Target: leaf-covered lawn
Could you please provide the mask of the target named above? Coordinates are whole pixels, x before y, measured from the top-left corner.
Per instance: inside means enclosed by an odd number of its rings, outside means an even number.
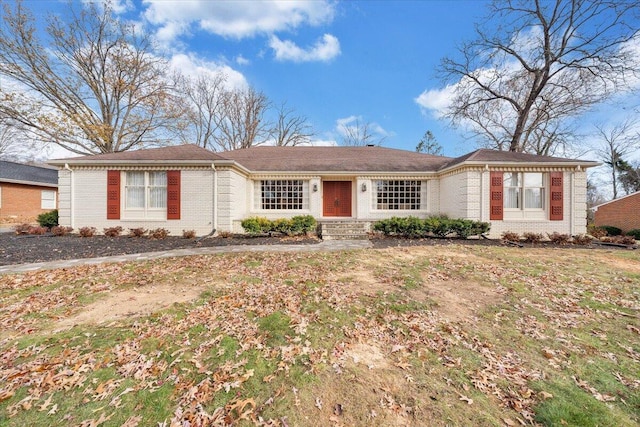
[[[526,249],[454,245],[329,253],[264,253],[190,257],[142,263],[113,264],[0,276],[0,425],[160,426],[251,425],[279,426],[520,425],[633,426],[640,422],[640,253],[631,251],[560,249]],[[152,298],[156,305],[141,307]]]

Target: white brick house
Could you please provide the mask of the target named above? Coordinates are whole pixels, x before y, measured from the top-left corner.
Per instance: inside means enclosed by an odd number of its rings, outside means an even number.
[[[55,160],[50,163],[59,167],[59,224],[75,228],[90,227],[165,228],[173,235],[181,235],[183,230],[195,230],[198,235],[209,234],[212,230],[242,232],[240,221],[253,215],[272,219],[312,214],[318,221],[344,219],[369,222],[393,216],[427,216],[440,214],[492,223],[490,237],[499,237],[503,231],[578,234],[586,232],[586,169],[599,164],[595,162],[480,149],[459,158],[451,158],[380,147],[260,147],[215,153],[193,145],[169,147]]]

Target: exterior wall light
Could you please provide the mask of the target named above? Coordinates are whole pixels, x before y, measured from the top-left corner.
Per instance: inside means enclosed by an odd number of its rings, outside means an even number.
[[[313,192],[317,192],[318,190],[318,184],[316,183],[314,183],[312,187]]]
[[[367,186],[366,183],[362,183],[361,187],[361,191],[364,192],[368,191],[367,190]]]

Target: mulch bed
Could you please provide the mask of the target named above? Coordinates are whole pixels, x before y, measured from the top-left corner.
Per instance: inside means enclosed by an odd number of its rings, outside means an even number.
[[[85,238],[74,235],[61,236],[43,235],[16,235],[12,233],[0,233],[0,265],[7,265],[110,256],[199,247],[215,247],[235,245],[261,245],[298,244],[303,245],[316,244],[321,241],[314,237],[298,237],[272,236],[252,237],[236,235],[228,237],[213,237],[202,239],[187,239],[180,237],[170,236],[164,239],[139,238],[126,236],[116,237],[108,237],[101,235]],[[500,240],[474,239],[464,240],[427,238],[413,239],[375,235],[370,240],[375,248],[426,246],[445,246],[455,244],[490,246],[501,246],[505,244]],[[521,244],[525,248],[550,248],[559,246],[547,242],[536,244]],[[592,248],[601,246],[591,245],[587,246],[567,245],[564,248]],[[609,249],[617,249],[610,247],[601,247]]]

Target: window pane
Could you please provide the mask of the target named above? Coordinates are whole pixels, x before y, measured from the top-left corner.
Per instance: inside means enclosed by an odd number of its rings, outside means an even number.
[[[126,177],[125,202],[127,208],[145,208],[145,172],[126,172]]]
[[[526,188],[525,191],[525,208],[530,209],[535,209],[533,208],[541,209],[543,208],[542,201],[542,195],[543,193],[541,188]]]
[[[166,187],[166,172],[150,172],[149,175],[149,185],[152,186],[161,186]]]
[[[127,172],[126,175],[126,185],[131,186],[144,186],[144,179],[145,173],[143,172]]]
[[[55,191],[47,190],[42,190],[41,193],[41,209],[55,209],[56,207],[56,195]]]
[[[515,209],[520,208],[520,188],[509,187],[504,189],[504,208],[510,208]]]
[[[149,172],[149,208],[166,208],[167,193],[166,182],[166,172]]]
[[[543,177],[542,173],[525,173],[524,176],[524,186],[527,187],[542,187],[543,185]]]
[[[505,173],[504,176],[504,186],[507,187],[518,187],[520,184],[520,174],[518,173]]]

